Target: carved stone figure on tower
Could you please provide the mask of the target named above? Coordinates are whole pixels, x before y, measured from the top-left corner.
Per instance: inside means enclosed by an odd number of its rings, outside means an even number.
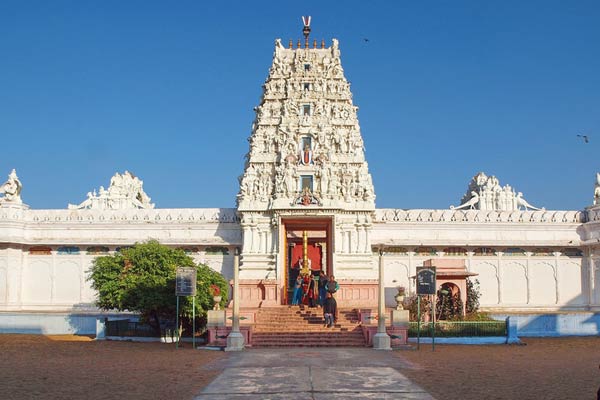
[[[600,173],[596,173],[596,181],[594,193],[594,200],[593,204],[596,205],[600,205]]]
[[[296,168],[294,164],[287,161],[285,166],[283,179],[284,187],[284,195],[288,197],[293,196],[296,191],[297,183],[297,175]]]
[[[3,194],[4,196],[0,198],[0,204],[5,203],[22,204],[22,200],[20,194],[22,189],[22,185],[16,173],[16,169],[12,169],[8,176],[8,180],[0,186],[0,194]]]

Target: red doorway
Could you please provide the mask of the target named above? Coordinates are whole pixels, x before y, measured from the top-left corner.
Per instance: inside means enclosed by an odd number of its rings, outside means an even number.
[[[308,237],[307,250],[310,268],[314,274],[318,274],[318,271],[323,270],[328,274],[333,273],[332,264],[331,218],[326,218],[286,219],[282,219],[284,246],[284,279],[281,283],[282,303],[288,305],[291,301],[291,295],[293,291],[293,286],[302,266],[303,256],[303,235],[305,231]]]

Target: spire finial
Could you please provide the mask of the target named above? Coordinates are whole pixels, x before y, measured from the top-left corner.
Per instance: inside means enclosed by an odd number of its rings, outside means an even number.
[[[308,38],[311,31],[310,25],[311,21],[311,16],[302,16],[302,20],[304,25],[303,29],[303,33],[305,38],[306,47],[308,47]]]

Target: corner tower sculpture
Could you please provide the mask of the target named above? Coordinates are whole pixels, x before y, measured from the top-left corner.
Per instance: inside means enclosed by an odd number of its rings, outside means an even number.
[[[305,45],[299,39],[295,49],[292,40],[286,49],[277,38],[271,69],[263,87],[263,93],[249,139],[250,145],[237,199],[243,234],[240,279],[246,280],[249,297],[253,284],[261,285],[262,294],[257,291],[256,296],[264,298],[260,304],[281,304],[285,302],[290,279],[298,265],[296,246],[302,247],[302,236],[307,234],[309,238],[308,256],[312,271],[322,269],[340,279],[376,280],[377,273],[372,256],[370,235],[375,204],[375,193],[365,157],[363,141],[349,84],[342,68],[338,41],[333,38],[331,47],[326,47],[323,40],[318,47],[316,39],[311,45],[308,36],[310,19],[304,18]]]

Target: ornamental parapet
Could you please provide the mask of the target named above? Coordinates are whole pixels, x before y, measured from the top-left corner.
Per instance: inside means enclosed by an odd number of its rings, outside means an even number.
[[[554,211],[550,210],[530,211],[519,210],[511,211],[477,210],[451,210],[429,209],[376,209],[374,223],[425,223],[429,222],[434,223],[488,223],[492,224],[503,223],[536,223],[559,224],[577,224],[586,222],[586,211]],[[600,210],[595,214],[595,218],[600,219]]]
[[[593,206],[587,209],[587,221],[590,222],[599,222],[600,220],[600,205],[596,206]]]
[[[0,207],[0,222],[17,222],[43,224],[71,223],[76,224],[102,223],[119,224],[150,224],[154,223],[167,224],[220,224],[224,223],[239,224],[239,219],[236,209],[232,208],[173,209],[138,209],[116,210],[95,210],[91,209],[69,210],[31,210],[15,208]]]

